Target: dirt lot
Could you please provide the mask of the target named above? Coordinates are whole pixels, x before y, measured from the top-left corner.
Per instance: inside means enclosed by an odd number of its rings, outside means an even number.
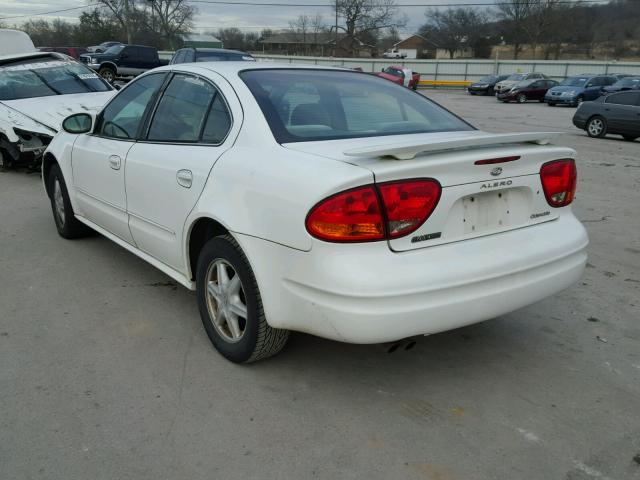
[[[57,236],[39,177],[18,172],[0,174],[0,479],[305,479],[528,479],[640,479],[640,403],[640,142],[628,143],[615,138],[592,140],[571,125],[573,109],[548,107],[542,104],[504,105],[491,98],[427,90],[426,94],[483,129],[500,132],[546,130],[566,132],[559,142],[576,148],[579,154],[579,185],[575,209],[591,235],[589,264],[582,281],[568,291],[501,318],[421,340],[414,349],[388,354],[378,346],[352,346],[295,333],[286,351],[271,360],[249,366],[231,365],[213,350],[201,326],[194,296],[136,257],[100,237],[68,242]]]

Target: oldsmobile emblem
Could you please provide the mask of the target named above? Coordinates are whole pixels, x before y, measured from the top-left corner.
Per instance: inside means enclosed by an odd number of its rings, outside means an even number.
[[[495,167],[495,168],[490,171],[492,172],[490,172],[492,176],[497,176],[501,174],[503,170],[502,169],[501,167]]]

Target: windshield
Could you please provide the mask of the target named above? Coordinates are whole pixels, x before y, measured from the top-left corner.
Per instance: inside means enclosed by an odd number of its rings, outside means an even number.
[[[589,79],[585,77],[569,77],[563,81],[558,85],[563,86],[573,86],[580,87],[584,85],[587,81]]]
[[[512,74],[506,79],[509,81],[521,81],[525,79],[526,78],[526,74]]]
[[[281,143],[432,132],[474,130],[467,123],[425,97],[379,77],[355,72],[291,69],[244,70],[240,75],[256,99],[277,141]]]
[[[478,83],[490,83],[494,82],[497,78],[496,76],[486,76],[478,81]]]
[[[48,96],[92,92],[101,92],[111,90],[107,83],[102,80],[96,73],[78,62],[46,59],[31,63],[18,62],[0,68],[0,100],[10,100]]]
[[[114,55],[119,53],[123,50],[125,46],[123,45],[116,45],[109,47],[104,53],[108,54],[112,54]]]
[[[620,87],[627,87],[640,88],[640,77],[627,77],[615,83],[615,86]]]

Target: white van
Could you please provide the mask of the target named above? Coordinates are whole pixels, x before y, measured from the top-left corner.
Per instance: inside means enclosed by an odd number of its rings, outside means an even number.
[[[27,33],[21,31],[8,29],[0,29],[0,56],[16,54],[36,52],[37,51],[31,39]]]

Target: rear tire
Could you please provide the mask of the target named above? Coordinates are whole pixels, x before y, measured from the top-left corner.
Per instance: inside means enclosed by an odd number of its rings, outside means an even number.
[[[623,139],[626,141],[632,142],[636,140],[638,137],[639,136],[627,135],[622,135]]]
[[[55,223],[58,232],[60,236],[66,239],[72,239],[84,237],[92,233],[92,230],[76,218],[69,197],[67,188],[59,165],[55,163],[50,170],[48,180],[48,191]]]
[[[586,130],[589,136],[593,138],[601,138],[606,135],[607,125],[606,121],[602,116],[596,115],[588,120],[586,126]]]
[[[205,244],[198,258],[196,277],[198,305],[204,328],[215,348],[228,360],[238,363],[249,363],[275,355],[286,345],[290,331],[272,328],[266,321],[260,294],[256,280],[248,260],[239,245],[231,235],[223,235],[214,238]]]
[[[110,67],[101,67],[98,72],[101,77],[110,84],[114,82],[116,75],[116,73],[114,69]]]

